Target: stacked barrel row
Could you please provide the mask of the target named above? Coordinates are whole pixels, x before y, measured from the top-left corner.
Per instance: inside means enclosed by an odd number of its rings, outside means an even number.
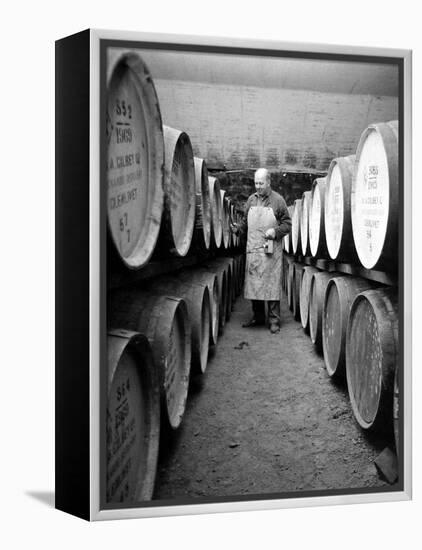
[[[399,211],[398,207],[399,191],[398,168],[398,121],[371,124],[362,134],[357,147],[356,155],[336,158],[331,162],[326,178],[316,178],[310,191],[306,191],[301,198],[295,201],[292,210],[292,227],[291,238],[285,238],[284,250],[297,256],[305,256],[361,265],[365,268],[387,271],[397,270]]]
[[[329,376],[346,382],[354,416],[362,428],[388,432],[393,425],[396,443],[398,449],[398,373],[399,351],[397,289],[365,279],[336,272],[325,271],[296,261],[285,254],[282,282],[289,306],[296,320],[300,322],[318,351],[323,353],[326,369]]]
[[[116,253],[126,266],[132,269],[138,269],[144,266],[154,254],[158,258],[169,256],[183,257],[194,252],[223,249],[228,250],[238,245],[238,240],[231,233],[231,219],[235,212],[235,206],[220,188],[219,181],[208,174],[207,165],[204,159],[194,157],[192,143],[186,132],[163,125],[157,96],[149,71],[139,56],[132,52],[120,57],[109,77],[106,125],[107,145],[107,208],[111,255]]]
[[[207,367],[210,348],[215,347],[230,317],[233,305],[243,286],[244,256],[238,255],[232,258],[220,258],[149,281],[142,286],[115,290],[108,295],[108,365],[107,442],[107,502],[133,502],[151,499],[153,492],[159,451],[160,429],[177,431],[183,419],[191,376],[203,376]]]
[[[282,283],[295,318],[300,321],[318,350],[322,351],[327,371],[330,376],[344,379],[347,383],[352,409],[359,424],[365,429],[388,430],[394,417],[393,427],[398,447],[398,382],[397,367],[399,359],[397,297],[397,288],[384,286],[370,280],[319,269],[301,262],[304,257],[331,260],[330,269],[341,269],[343,263],[359,265],[369,270],[397,271],[398,260],[398,123],[394,122],[372,124],[362,133],[355,155],[333,159],[326,177],[315,179],[311,191],[307,191],[291,206],[292,232],[283,245],[286,253]]]
[[[160,434],[180,428],[185,410],[191,376],[203,376],[207,368],[210,348],[215,347],[230,316],[235,298],[241,291],[245,257],[234,252],[239,243],[231,230],[232,222],[240,222],[236,207],[220,187],[218,179],[209,175],[205,159],[194,157],[192,144],[187,133],[163,124],[153,82],[146,66],[138,55],[129,52],[120,58],[109,75],[106,127],[107,139],[107,204],[110,253],[130,269],[141,269],[152,259],[166,267],[169,257],[197,256],[196,265],[188,269],[162,269],[168,274],[143,278],[142,282],[107,291],[108,363],[106,502],[137,502],[152,498],[159,450]],[[215,251],[223,252],[227,257],[215,258]]]

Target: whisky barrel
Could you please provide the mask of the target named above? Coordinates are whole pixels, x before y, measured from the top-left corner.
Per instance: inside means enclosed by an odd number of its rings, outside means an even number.
[[[299,254],[301,251],[301,242],[300,221],[301,217],[302,201],[298,199],[294,201],[294,206],[292,219],[291,240],[291,252],[294,254]]]
[[[284,276],[283,274],[284,286],[284,291],[287,299],[288,289],[288,280],[289,266],[292,261],[293,261],[291,257],[284,255],[283,258],[283,270]]]
[[[355,175],[352,184],[351,216],[354,242],[360,262],[366,269],[385,269],[389,270],[398,268],[399,183],[398,178],[398,121],[394,121],[386,123],[373,124],[364,131],[360,139],[356,154],[356,162]]]
[[[230,208],[230,216],[231,224],[233,224],[237,223],[237,215],[235,211],[234,203],[232,202],[231,201]],[[232,226],[230,225],[231,240],[233,248],[237,248],[238,244],[238,238],[237,234],[234,233],[231,228]]]
[[[236,256],[237,260],[237,267],[236,296],[240,295],[242,291],[244,276],[244,264],[243,259],[244,255],[240,254]]]
[[[194,232],[194,241],[197,246],[202,249],[207,250],[210,248],[211,236],[211,209],[210,192],[208,178],[208,172],[205,160],[194,156],[195,178],[196,202],[196,210]]]
[[[194,159],[192,147],[189,137],[185,132],[165,126],[163,126],[165,149],[164,190],[164,207],[159,239],[157,246],[160,252],[169,252],[173,255],[181,257],[185,256],[188,252],[192,242],[196,211],[195,172]]]
[[[227,256],[223,257],[215,258],[211,263],[218,265],[222,265],[225,267],[228,287],[227,290],[228,297],[227,298],[227,305],[226,320],[230,320],[231,313],[235,299],[236,295],[235,290],[236,276],[235,272],[234,259],[231,257]]]
[[[222,272],[224,274],[223,279],[220,285],[224,292],[220,300],[220,329],[224,329],[225,321],[229,320],[231,314],[232,294],[232,271],[230,263],[226,262],[226,258],[217,258],[203,264],[205,267],[218,274]]]
[[[294,289],[294,262],[295,261],[291,260],[288,265],[287,280],[287,298],[288,306],[291,311],[293,311]]]
[[[352,305],[349,317],[346,339],[346,371],[349,395],[354,415],[361,428],[390,432],[393,422],[393,393],[395,369],[399,359],[397,297],[395,289],[383,290],[377,289],[363,292],[356,297]]]
[[[245,274],[246,259],[246,256],[244,253],[240,255],[240,291],[241,293],[244,286]]]
[[[157,296],[137,290],[120,290],[109,293],[108,308],[108,322],[110,327],[122,327],[128,330],[135,330],[145,335],[150,343],[156,368],[158,370],[162,403],[163,421],[175,429],[180,425],[185,409],[189,380],[191,357],[191,331],[186,304],[183,300],[171,297]]]
[[[107,342],[108,368],[108,385],[106,421],[106,499],[108,503],[117,502],[134,503],[152,499],[157,467],[160,429],[160,399],[158,379],[149,342],[145,336],[137,333],[120,330],[111,330],[108,335]]]
[[[319,272],[319,269],[311,266],[305,266],[303,270],[302,277],[300,292],[300,319],[305,332],[309,333],[309,314],[310,292],[312,278],[314,274]]]
[[[211,310],[208,286],[201,284],[183,282],[178,278],[170,276],[167,276],[156,279],[148,284],[148,288],[153,293],[158,295],[171,296],[184,300],[186,304],[191,327],[191,361],[192,371],[197,374],[204,373],[207,366],[209,345],[210,325]]]
[[[175,274],[183,282],[191,284],[204,284],[208,287],[210,303],[210,343],[214,345],[217,344],[219,324],[219,299],[218,280],[216,274],[199,268],[193,268],[181,271]]]
[[[146,264],[152,255],[158,238],[163,208],[163,182],[164,146],[161,116],[157,97],[152,79],[146,66],[138,55],[128,54],[121,57],[116,64],[108,81],[106,125],[107,159],[106,177],[107,181],[107,216],[110,239],[114,250],[128,268],[137,269]]]
[[[310,291],[309,314],[309,330],[312,343],[315,345],[318,351],[322,351],[322,322],[325,291],[330,280],[334,277],[338,276],[338,273],[333,272],[321,271],[312,275]]]
[[[213,246],[217,249],[221,247],[222,243],[223,232],[222,225],[222,206],[221,199],[220,186],[219,182],[215,177],[209,176],[210,202],[211,200],[211,222],[212,229],[211,236],[212,234],[211,241]]]
[[[325,206],[326,178],[316,178],[313,183],[311,194],[311,202],[309,218],[309,244],[311,255],[316,258],[327,257],[328,253],[326,243],[325,216],[324,217]]]
[[[301,252],[303,256],[307,256],[310,254],[309,231],[309,215],[310,211],[311,191],[305,191],[302,196],[302,204],[300,221],[301,247]]]
[[[295,321],[300,321],[300,296],[302,277],[304,266],[305,265],[297,262],[294,262],[292,293],[292,310]]]
[[[291,238],[292,233],[291,232],[284,236],[284,249],[285,249],[287,253],[292,253],[292,246],[291,242],[292,240],[292,236]],[[292,220],[294,210],[294,206],[293,205],[288,207],[288,211],[291,218]]]
[[[222,208],[222,247],[225,249],[229,249],[230,245],[230,220],[229,216],[228,203],[225,190],[220,189],[221,200]]]
[[[397,456],[400,456],[400,403],[399,380],[399,368],[397,364],[395,371],[394,383],[393,396],[393,425],[395,442],[396,452]]]
[[[350,310],[353,302],[357,295],[366,290],[373,288],[374,284],[370,280],[347,276],[339,276],[329,281],[325,293],[322,324],[322,339],[324,359],[327,371],[330,376],[335,376],[341,378],[345,378],[345,353],[347,326]]]
[[[352,184],[355,161],[355,155],[351,155],[347,157],[340,157],[333,160],[330,165],[327,175],[325,197],[325,212],[324,216],[326,240],[328,253],[332,260],[354,262],[356,262],[357,257],[353,239],[351,213],[351,202]]]

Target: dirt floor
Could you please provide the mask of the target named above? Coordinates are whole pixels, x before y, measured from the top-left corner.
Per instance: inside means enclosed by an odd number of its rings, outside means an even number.
[[[389,442],[364,433],[354,420],[345,385],[334,384],[327,374],[322,356],[318,355],[300,323],[294,321],[284,299],[282,303],[282,328],[280,334],[272,335],[266,327],[242,329],[241,323],[250,318],[250,302],[238,297],[231,316],[214,352],[211,352],[206,374],[192,383],[185,416],[180,429],[166,440],[161,453],[154,498],[165,499],[180,497],[230,496],[348,488],[381,487],[387,484],[378,475],[373,461]]]

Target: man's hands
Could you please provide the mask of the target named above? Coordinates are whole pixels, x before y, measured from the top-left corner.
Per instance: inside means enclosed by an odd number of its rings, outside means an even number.
[[[265,238],[271,240],[275,240],[275,229],[273,228],[269,228],[265,233]]]

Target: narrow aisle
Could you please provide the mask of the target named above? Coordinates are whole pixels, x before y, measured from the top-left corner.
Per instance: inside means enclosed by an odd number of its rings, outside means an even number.
[[[207,370],[203,379],[192,384],[183,424],[160,455],[154,499],[181,497],[240,495],[297,491],[382,486],[387,484],[378,477],[373,461],[385,445],[385,441],[366,437],[354,420],[345,387],[336,386],[327,375],[322,357],[317,355],[309,338],[304,332],[300,323],[295,322],[283,298],[282,305],[282,326],[280,334],[272,335],[266,327],[242,329],[241,324],[250,317],[250,303],[239,297],[214,353],[209,359]]]

